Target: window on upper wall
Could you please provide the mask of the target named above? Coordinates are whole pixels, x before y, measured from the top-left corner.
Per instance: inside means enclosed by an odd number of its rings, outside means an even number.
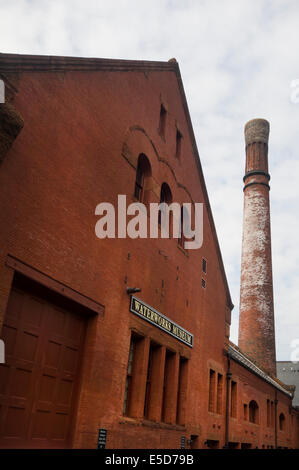
[[[164,202],[168,204],[170,204],[172,201],[172,194],[170,188],[167,183],[163,182],[161,187],[160,194],[160,203]]]
[[[271,400],[267,399],[267,427],[270,427],[271,423],[271,412],[270,401]]]
[[[160,204],[162,203],[171,204],[172,200],[172,194],[170,188],[167,183],[163,182],[161,187],[160,194]],[[159,209],[158,220],[159,225],[161,225],[162,215],[162,211],[160,210]],[[172,215],[170,211],[169,220],[169,227],[173,226],[172,225],[172,221],[171,219]]]
[[[247,404],[243,404],[243,417],[246,422],[248,419],[248,406]]]
[[[231,410],[230,414],[232,418],[236,418],[237,416],[237,384],[235,381],[231,381]]]
[[[219,414],[223,413],[222,412],[222,406],[223,388],[223,375],[219,373],[217,375],[217,403],[216,412]]]
[[[279,429],[280,431],[284,431],[285,429],[285,424],[286,420],[284,414],[282,413],[280,413],[279,418]]]
[[[176,135],[176,150],[175,157],[179,159],[180,159],[181,155],[182,141],[182,135],[178,129],[177,128]]]
[[[136,174],[135,186],[134,195],[138,200],[140,202],[146,202],[146,181],[151,175],[151,167],[148,159],[144,154],[140,154],[138,160]]]
[[[252,423],[258,424],[259,420],[259,407],[256,401],[252,400],[249,404],[249,421]]]
[[[207,271],[207,262],[205,258],[202,258],[202,269],[203,273],[205,273],[206,275]]]
[[[160,115],[159,126],[158,131],[161,137],[165,139],[165,135],[166,123],[167,112],[163,104],[161,104],[160,111]]]
[[[275,419],[275,410],[274,403],[272,400],[270,404],[271,405],[270,407],[271,411],[271,415],[270,420],[272,429],[274,427]]]
[[[215,410],[216,398],[215,400],[216,390],[216,374],[214,370],[210,369],[209,374],[209,400],[208,409],[210,412],[214,412]]]

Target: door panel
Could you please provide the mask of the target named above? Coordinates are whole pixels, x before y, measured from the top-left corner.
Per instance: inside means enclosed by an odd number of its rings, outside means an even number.
[[[44,298],[37,293],[23,291],[18,288],[13,288],[9,300],[2,333],[6,349],[6,363],[0,366],[0,447],[4,448],[19,447],[33,447],[52,448],[67,447],[69,443],[70,426],[74,407],[85,333],[85,321],[84,316],[51,302],[48,298]]]

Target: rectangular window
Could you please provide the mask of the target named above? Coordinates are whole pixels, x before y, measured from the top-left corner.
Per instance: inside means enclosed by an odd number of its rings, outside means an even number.
[[[139,335],[132,333],[130,344],[124,397],[123,412],[124,415],[134,417],[142,415],[149,420],[160,421],[171,424],[185,425],[185,416],[187,397],[187,370],[188,360],[174,352],[166,349],[164,354],[164,347],[157,343]],[[140,403],[140,385],[146,377],[144,402]],[[146,367],[146,376],[144,373],[145,357],[147,362]]]
[[[206,287],[206,283],[205,279],[203,279],[201,280],[202,286],[202,288],[205,288]]]
[[[149,415],[149,410],[151,391],[152,372],[153,356],[155,346],[151,343],[149,352],[148,367],[147,372],[146,389],[145,394],[144,411],[144,415],[147,419]]]
[[[163,379],[161,376],[161,370],[162,346],[152,341],[150,344],[149,355],[146,385],[146,389],[144,407],[144,418],[151,420],[161,420],[161,402],[158,411],[157,407],[157,394],[156,392],[160,385]]]
[[[132,385],[134,370],[136,364],[135,355],[137,344],[140,340],[140,338],[136,336],[132,335],[130,345],[128,362],[126,382],[125,391],[124,402],[123,413],[126,415],[130,415],[130,409],[132,394]]]
[[[244,420],[247,421],[248,419],[248,406],[249,405],[245,404],[243,406]]]
[[[207,271],[207,263],[206,259],[203,258],[202,261],[202,269],[203,273],[205,273],[206,275]]]
[[[217,413],[220,414],[222,413],[222,405],[223,387],[223,375],[219,373],[217,375]]]
[[[275,419],[275,414],[274,403],[272,400],[270,404],[271,414],[270,423],[271,427],[274,427]]]
[[[236,418],[237,416],[237,384],[235,381],[231,381],[231,408],[230,413],[231,417]]]
[[[216,378],[216,374],[214,370],[210,369],[209,376],[209,404],[208,408],[210,412],[214,412],[215,410],[215,392]]]
[[[165,135],[166,121],[167,112],[163,104],[161,104],[160,113],[159,129],[158,130],[160,135],[165,139]]]
[[[141,164],[138,164],[136,175],[135,187],[134,196],[140,201],[142,200],[143,184],[143,173]]]
[[[176,420],[177,424],[181,425],[185,425],[185,414],[187,398],[187,382],[188,364],[188,360],[180,356],[179,375],[178,393],[177,402],[177,416]]]
[[[271,410],[270,401],[271,400],[267,399],[267,427],[270,427],[271,421]]]
[[[172,377],[174,373],[175,363],[175,353],[168,350],[166,350],[165,362],[164,375],[163,398],[162,405],[162,421],[170,423],[171,421],[171,411],[172,411],[169,407],[169,403],[171,402],[172,392]]]
[[[176,152],[175,157],[179,159],[181,155],[182,138],[182,134],[181,134],[178,129],[176,132]]]

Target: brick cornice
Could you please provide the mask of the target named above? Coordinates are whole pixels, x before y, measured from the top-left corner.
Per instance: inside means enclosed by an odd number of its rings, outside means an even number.
[[[177,61],[172,61],[168,62],[156,61],[126,60],[79,57],[61,56],[31,55],[12,54],[0,53],[0,72],[45,71],[43,72],[72,71],[159,71],[176,71],[177,67]]]

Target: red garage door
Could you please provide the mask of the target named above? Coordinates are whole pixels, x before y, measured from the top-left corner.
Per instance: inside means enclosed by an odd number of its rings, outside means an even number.
[[[78,381],[85,329],[84,317],[73,310],[68,302],[62,303],[60,297],[53,293],[47,293],[47,289],[32,286],[28,289],[12,288],[2,333],[5,344],[5,364],[0,366],[0,448],[55,448],[68,447],[70,440],[70,430],[78,386]]]

